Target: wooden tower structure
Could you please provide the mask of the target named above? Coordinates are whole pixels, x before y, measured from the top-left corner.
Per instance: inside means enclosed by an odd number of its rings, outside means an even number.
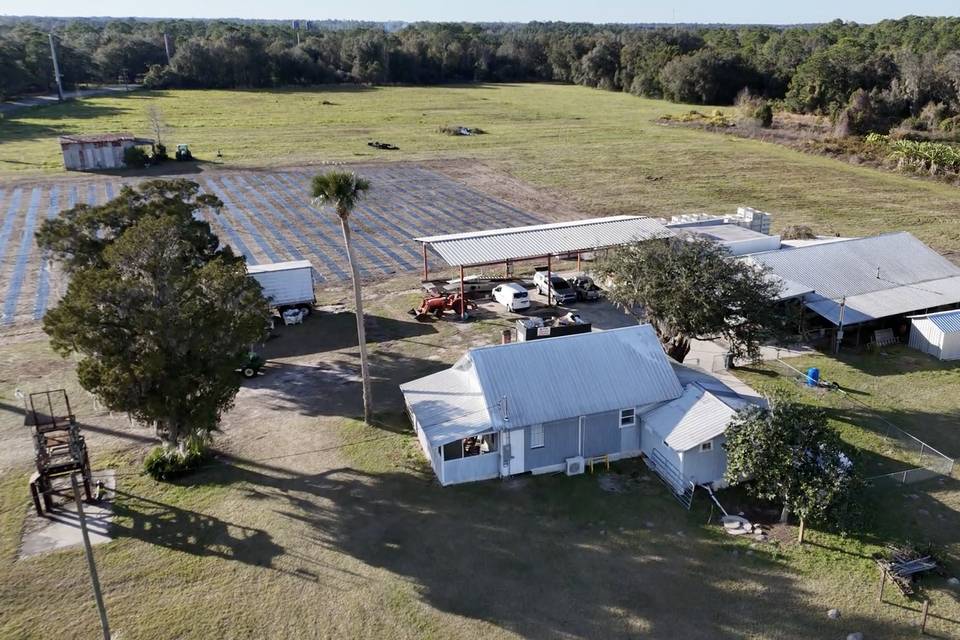
[[[43,515],[44,506],[48,512],[54,508],[53,495],[59,480],[66,479],[69,486],[69,475],[79,472],[82,477],[86,500],[92,502],[90,465],[86,443],[72,412],[67,394],[64,388],[29,394],[25,399],[25,425],[31,429],[34,442],[36,471],[30,478],[30,491],[38,515]]]

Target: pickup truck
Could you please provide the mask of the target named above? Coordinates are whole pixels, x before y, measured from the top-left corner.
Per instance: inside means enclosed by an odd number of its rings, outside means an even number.
[[[579,274],[568,279],[568,281],[575,291],[578,300],[585,301],[594,301],[599,300],[600,296],[601,290],[590,277],[584,274]]]
[[[539,293],[545,296],[550,295],[554,301],[560,304],[572,303],[577,301],[577,296],[576,292],[569,282],[560,277],[545,270],[535,272],[534,283]]]

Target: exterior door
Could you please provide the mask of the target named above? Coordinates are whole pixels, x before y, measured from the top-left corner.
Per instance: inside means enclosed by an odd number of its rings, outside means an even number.
[[[508,432],[510,446],[511,458],[509,462],[509,475],[519,474],[525,472],[524,463],[524,429],[516,429]]]

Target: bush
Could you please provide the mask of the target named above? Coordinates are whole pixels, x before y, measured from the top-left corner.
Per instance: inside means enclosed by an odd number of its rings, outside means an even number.
[[[737,97],[736,103],[738,114],[738,119],[744,123],[757,125],[764,128],[768,128],[772,125],[773,119],[773,108],[769,101],[761,97],[751,95],[747,89],[743,89]]]
[[[128,148],[124,151],[123,158],[125,166],[131,168],[142,168],[148,165],[149,159],[147,154],[143,148],[134,146]]]
[[[785,228],[784,228],[780,235],[782,240],[812,239],[816,239],[817,237],[812,228],[806,225],[791,225]]]
[[[166,146],[161,143],[155,145],[153,154],[151,160],[156,163],[163,162],[169,159],[167,151]]]
[[[942,119],[938,124],[938,128],[942,131],[950,133],[960,132],[960,115],[954,116]]]
[[[143,83],[146,88],[151,89],[161,89],[176,86],[180,84],[180,79],[177,73],[168,66],[164,65],[155,64],[150,66],[144,77]]]
[[[159,481],[167,481],[185,475],[198,469],[208,458],[205,439],[197,436],[192,436],[186,440],[183,450],[168,448],[163,446],[154,448],[147,456],[144,462],[144,470],[153,479]]]
[[[835,114],[835,135],[842,137],[853,135],[865,135],[884,127],[874,106],[874,101],[870,94],[859,88],[851,96],[846,106]]]

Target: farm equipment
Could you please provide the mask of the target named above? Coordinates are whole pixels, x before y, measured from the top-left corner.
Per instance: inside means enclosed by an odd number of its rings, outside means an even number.
[[[192,160],[193,158],[192,154],[187,144],[178,144],[176,149],[175,156],[176,161],[185,161]]]
[[[251,350],[247,355],[245,360],[241,366],[236,370],[245,378],[251,379],[255,377],[265,363],[264,358]]]
[[[425,320],[432,314],[438,319],[442,319],[446,311],[454,311],[457,315],[465,318],[468,310],[474,310],[478,308],[476,304],[472,301],[463,299],[459,293],[455,293],[444,295],[431,295],[422,299],[420,306],[407,312],[419,321]]]

